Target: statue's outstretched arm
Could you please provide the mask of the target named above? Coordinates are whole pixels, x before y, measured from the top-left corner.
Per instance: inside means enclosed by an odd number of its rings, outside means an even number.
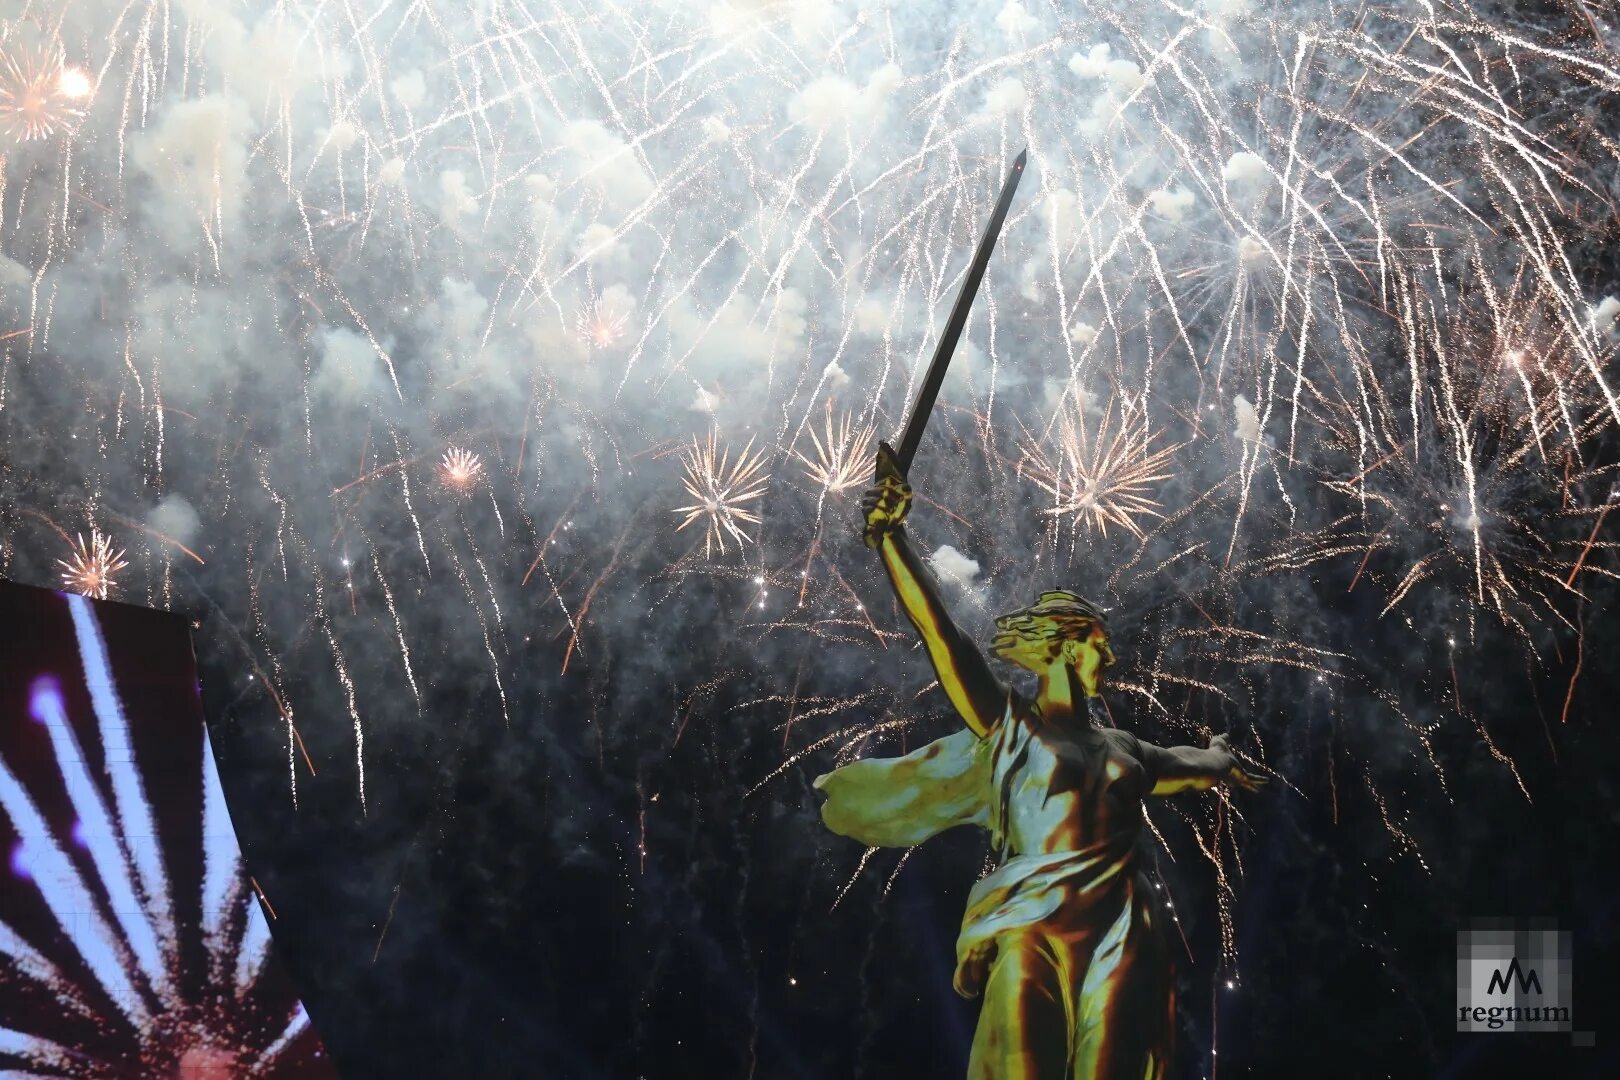
[[[1163,796],[1191,790],[1206,790],[1226,781],[1251,791],[1266,783],[1264,778],[1249,773],[1240,766],[1231,752],[1224,736],[1211,737],[1208,748],[1202,749],[1192,746],[1160,747],[1144,742],[1139,743],[1141,761],[1155,781],[1150,794]]]
[[[902,524],[910,508],[911,492],[885,443],[878,452],[878,482],[864,498],[867,544],[879,550],[900,603],[922,638],[941,685],[954,708],[973,731],[983,737],[1002,716],[1008,691],[995,677],[981,651],[952,621],[943,603],[936,581],[908,542]]]

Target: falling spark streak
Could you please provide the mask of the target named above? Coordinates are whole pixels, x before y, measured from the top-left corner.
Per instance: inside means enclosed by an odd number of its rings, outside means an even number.
[[[315,583],[316,595],[316,614],[323,633],[329,645],[337,675],[344,689],[348,716],[351,720],[355,743],[358,792],[363,816],[367,809],[365,782],[364,729],[357,707],[355,685],[349,673],[347,664],[333,632],[325,601],[324,584],[319,580]]]
[[[532,688],[518,646],[605,668],[645,643],[602,614],[661,581],[671,619],[694,608],[674,590],[763,578],[747,601],[798,593],[793,609],[764,623],[715,613],[781,673],[775,639],[894,672],[916,655],[911,637],[860,602],[864,552],[831,526],[870,473],[871,442],[903,403],[1001,165],[997,145],[1028,135],[1043,188],[1010,222],[961,373],[934,420],[941,470],[918,482],[919,516],[985,565],[963,595],[997,599],[1029,570],[1089,574],[1141,630],[1140,649],[1112,681],[1131,710],[1203,726],[1211,710],[1252,712],[1256,748],[1299,686],[1331,685],[1408,737],[1445,791],[1425,714],[1476,723],[1438,655],[1414,704],[1382,689],[1375,648],[1347,650],[1292,600],[1307,583],[1368,598],[1394,632],[1451,625],[1484,647],[1484,614],[1530,655],[1577,636],[1566,720],[1583,667],[1587,594],[1615,580],[1604,496],[1620,412],[1611,388],[1616,342],[1586,248],[1613,213],[1605,116],[1620,79],[1601,37],[1523,30],[1510,4],[1386,5],[1366,20],[1331,5],[1274,6],[1263,16],[1081,2],[1072,12],[1026,4],[1037,44],[983,44],[971,22],[947,32],[948,65],[881,19],[855,20],[830,49],[770,5],[723,5],[720,21],[650,8],[582,19],[579,4],[491,2],[483,18],[451,21],[421,6],[365,14],[293,0],[298,62],[271,78],[213,55],[232,35],[165,4],[137,6],[90,35],[70,4],[60,34],[103,51],[82,70],[14,35],[0,41],[0,141],[35,140],[8,153],[1,279],[19,314],[0,334],[0,431],[32,436],[29,415],[69,417],[59,461],[36,477],[1,470],[0,559],[26,572],[28,504],[78,507],[158,539],[132,561],[92,540],[39,574],[99,596],[113,585],[156,604],[185,576],[221,604],[246,591],[257,638],[253,676],[286,723],[288,783],[297,801],[296,752],[315,770],[281,688],[307,681],[282,665],[311,633],[326,636],[346,701],[299,703],[301,724],[352,723],[364,808],[364,738],[417,727],[387,691],[394,633],[416,706],[491,665],[504,709]],[[907,730],[877,698],[825,696],[816,664],[797,674],[776,779],[815,752],[846,761],[879,734]],[[195,500],[210,561],[174,574],[171,537],[109,510],[173,492]],[[1242,822],[1212,797],[1186,814],[1216,875],[1225,951]],[[329,554],[364,542],[392,623],[328,610]],[[519,431],[512,467],[495,469],[438,433]],[[152,151],[177,159],[179,134],[198,157],[193,183],[150,183]],[[246,343],[223,363],[179,345],[218,322]],[[508,571],[531,557],[557,603],[521,604]],[[121,207],[150,206],[165,258],[118,228]],[[755,550],[758,565],[704,567],[671,536],[701,522],[704,560]],[[648,532],[642,507],[679,475],[677,526]],[[1377,794],[1391,836],[1413,835],[1403,786]],[[1354,746],[1330,741],[1327,782],[1337,818],[1340,767],[1366,769]],[[442,647],[423,635],[463,599],[474,615]],[[76,341],[123,339],[123,363],[99,368]],[[788,454],[800,481],[776,501],[766,463]],[[411,473],[424,461],[442,498],[416,508]],[[1071,33],[1092,23],[1108,29],[1105,62]],[[232,233],[264,243],[262,260],[229,260]],[[881,55],[906,74],[886,88],[861,58]],[[255,306],[289,313],[274,335],[256,322]],[[359,447],[353,478],[325,462]],[[1105,395],[1102,414],[1079,407],[1086,389]],[[996,105],[1004,79],[1028,96]],[[716,684],[756,677],[744,664]]]
[[[867,864],[876,853],[882,849],[878,847],[869,847],[865,850],[848,880],[840,890],[828,912],[835,911],[860,878]]]
[[[385,577],[377,553],[373,550],[372,564],[379,584],[383,591],[386,605],[393,621],[407,679],[419,710],[421,706],[421,695],[412,669],[409,648],[394,597]]]

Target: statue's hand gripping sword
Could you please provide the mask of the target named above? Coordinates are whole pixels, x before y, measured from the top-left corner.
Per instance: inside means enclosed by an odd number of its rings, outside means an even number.
[[[881,442],[876,481],[885,479],[886,465],[897,466],[901,480],[908,473],[959,338],[1025,167],[1027,156],[1027,148],[1017,156],[1005,181],[987,226],[978,243],[975,253],[929,367],[912,404],[897,450]]]

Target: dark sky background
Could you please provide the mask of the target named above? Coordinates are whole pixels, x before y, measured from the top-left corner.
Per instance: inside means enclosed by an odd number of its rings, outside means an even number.
[[[862,431],[894,435],[1010,160],[1027,145],[1030,162],[914,469],[914,533],[968,634],[1053,586],[1079,589],[1108,607],[1120,661],[1107,703],[1115,722],[1164,745],[1220,732],[1277,778],[1263,792],[1158,803],[1146,861],[1179,912],[1180,1067],[1186,1075],[1619,1075],[1610,979],[1620,826],[1614,487],[1620,472],[1617,57],[1613,2],[1342,5],[1336,1],[684,3],[484,0],[450,9],[190,1],[148,24],[109,0],[4,8],[2,52],[67,62],[87,97],[43,96],[59,125],[27,141],[0,107],[0,577],[55,586],[77,537],[99,529],[126,555],[119,598],[194,614],[205,698],[234,819],[322,1038],[350,1076],[788,1077],[960,1076],[976,1013],[950,991],[954,935],[986,841],[967,832],[870,858],[820,825],[813,776],[856,755],[901,753],[954,727],[854,520],[860,486],[827,485],[806,465]],[[1455,933],[1473,917],[1555,916],[1575,933],[1576,1020],[1598,1043],[1454,1034]],[[731,462],[758,454],[763,488],[716,551],[680,508],[702,503],[707,445]],[[1102,530],[1073,495],[1076,475],[1102,473],[1148,503]],[[480,460],[460,484],[440,465],[454,449]]]

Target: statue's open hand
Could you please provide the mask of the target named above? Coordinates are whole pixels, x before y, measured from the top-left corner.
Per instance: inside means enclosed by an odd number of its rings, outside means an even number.
[[[1248,791],[1256,791],[1268,782],[1268,778],[1249,772],[1239,765],[1230,750],[1227,738],[1223,735],[1214,735],[1209,742],[1209,748],[1224,753],[1230,761],[1230,765],[1224,777],[1225,781]]]
[[[864,537],[867,547],[876,548],[884,534],[900,526],[908,515],[912,500],[912,490],[901,471],[893,450],[885,443],[880,443],[877,455],[875,484],[863,495]]]
[[[972,949],[958,963],[953,979],[953,987],[960,997],[973,998],[981,995],[988,978],[989,969],[996,952],[996,944],[991,940],[980,944]]]

